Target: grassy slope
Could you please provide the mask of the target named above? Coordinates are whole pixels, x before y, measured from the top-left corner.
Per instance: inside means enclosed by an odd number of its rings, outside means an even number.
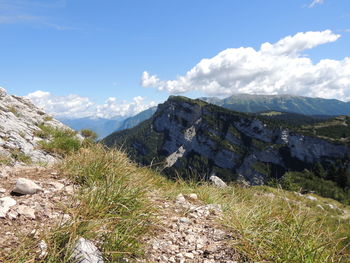
[[[34,259],[37,242],[29,237],[23,241],[23,245],[5,259],[0,259],[1,262],[69,262],[69,254],[75,241],[80,236],[96,241],[103,252],[106,262],[124,262],[123,258],[133,258],[142,256],[142,237],[151,231],[156,219],[157,212],[147,197],[150,192],[157,193],[164,199],[174,199],[178,193],[197,193],[202,202],[222,204],[225,213],[222,222],[236,239],[233,245],[252,262],[349,262],[347,245],[350,241],[349,218],[345,218],[341,211],[350,209],[335,201],[317,197],[319,201],[312,201],[293,193],[267,187],[257,187],[245,188],[233,185],[225,189],[219,189],[205,183],[179,180],[171,182],[149,168],[140,168],[130,161],[125,154],[117,150],[105,150],[102,146],[94,145],[82,149],[67,157],[59,166],[63,173],[80,185],[80,189],[69,204],[65,204],[67,213],[71,214],[72,220],[43,233],[42,238],[49,244],[49,255],[44,259]],[[337,209],[328,208],[327,203],[336,205]],[[324,210],[317,206],[319,203]]]

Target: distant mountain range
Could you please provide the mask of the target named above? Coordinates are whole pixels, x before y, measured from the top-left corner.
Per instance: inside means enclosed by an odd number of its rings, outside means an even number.
[[[152,107],[131,117],[127,118],[123,117],[117,117],[112,119],[98,118],[78,118],[74,119],[64,118],[59,118],[60,121],[73,129],[78,131],[84,129],[88,129],[92,130],[97,133],[97,134],[100,139],[116,131],[127,129],[135,126],[146,119],[150,118],[156,110],[157,107]]]
[[[260,95],[238,94],[223,99],[208,97],[199,98],[202,100],[234,111],[247,112],[277,111],[284,112],[289,112],[307,115],[332,115],[330,116],[346,115],[350,116],[350,102],[345,102],[334,99],[327,99],[298,96],[288,95]]]
[[[250,113],[254,113],[270,111],[274,111],[286,113],[293,113],[296,115],[288,115],[274,116],[277,119],[289,117],[289,123],[294,120],[296,123],[300,119],[304,121],[306,117],[303,115],[311,115],[313,120],[321,119],[327,116],[334,116],[345,115],[350,116],[350,102],[345,102],[333,99],[326,99],[286,95],[260,95],[238,94],[222,99],[211,97],[204,97],[199,99],[234,111]],[[113,132],[131,128],[148,119],[155,113],[157,107],[153,107],[128,118],[116,118],[112,119],[92,118],[68,119],[59,119],[65,124],[76,130],[86,129],[90,129],[96,132],[99,138],[105,137]]]

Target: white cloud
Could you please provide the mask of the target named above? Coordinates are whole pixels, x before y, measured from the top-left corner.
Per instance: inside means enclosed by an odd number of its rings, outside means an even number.
[[[324,0],[313,0],[309,6],[309,8],[313,8],[315,6],[319,4],[323,4]]]
[[[124,100],[120,102],[115,98],[113,97],[108,98],[104,104],[102,105],[98,105],[96,108],[96,116],[98,117],[111,118],[115,116],[130,116],[134,115],[151,107],[156,106],[156,103],[152,101],[147,103],[143,97],[139,96],[135,97],[134,97],[132,102],[129,102]]]
[[[156,102],[146,102],[144,98],[139,96],[134,98],[131,102],[125,101],[126,100],[119,102],[116,98],[112,97],[107,99],[104,104],[100,105],[93,102],[88,98],[72,94],[65,96],[56,96],[48,92],[38,90],[26,96],[31,99],[34,104],[56,117],[71,118],[93,117],[110,118],[121,116],[125,117],[134,115],[148,108],[156,105]]]
[[[145,87],[153,87],[174,94],[183,93],[194,90],[202,92],[208,95],[231,95],[237,93],[266,94],[292,94],[316,97],[333,98],[344,100],[350,100],[350,57],[339,60],[324,59],[316,63],[302,55],[303,51],[328,43],[335,42],[340,36],[329,30],[318,32],[312,32],[298,33],[293,36],[288,36],[273,44],[269,43],[263,43],[258,51],[250,47],[231,48],[223,51],[211,58],[202,60],[185,74],[174,80],[163,81],[145,71],[142,75],[141,83]]]

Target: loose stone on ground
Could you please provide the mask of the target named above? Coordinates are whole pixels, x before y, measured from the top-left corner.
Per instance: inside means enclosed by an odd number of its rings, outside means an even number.
[[[175,201],[166,201],[154,196],[153,201],[160,205],[159,225],[155,231],[155,236],[147,238],[146,258],[138,262],[191,262],[195,263],[200,262],[212,263],[217,262],[237,263],[240,259],[240,255],[236,252],[230,243],[234,239],[230,234],[219,226],[218,221],[222,215],[222,210],[220,205],[215,204],[203,205],[198,199],[196,194],[185,195],[179,194]]]

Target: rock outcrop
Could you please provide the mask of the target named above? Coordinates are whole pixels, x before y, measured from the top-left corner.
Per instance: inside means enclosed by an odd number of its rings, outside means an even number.
[[[344,144],[338,144],[316,137],[304,135],[282,126],[265,122],[257,117],[229,110],[197,100],[193,100],[182,97],[170,97],[165,103],[158,106],[158,110],[151,119],[132,129],[112,134],[104,139],[105,145],[110,146],[121,145],[127,148],[133,159],[140,163],[148,165],[152,163],[163,163],[164,172],[171,176],[176,176],[180,174],[185,177],[191,173],[207,178],[214,173],[226,182],[238,180],[254,185],[263,184],[268,176],[280,177],[287,171],[300,171],[311,168],[318,162],[328,165],[334,164],[336,160],[349,161],[350,147]]]
[[[43,140],[38,135],[40,131],[40,125],[44,125],[56,128],[61,128],[68,129],[68,127],[56,120],[51,116],[47,114],[42,110],[38,108],[27,98],[10,95],[7,94],[5,89],[0,88],[0,163],[9,163],[20,162],[23,157],[34,162],[47,163],[53,163],[56,157],[40,149],[38,143]]]

